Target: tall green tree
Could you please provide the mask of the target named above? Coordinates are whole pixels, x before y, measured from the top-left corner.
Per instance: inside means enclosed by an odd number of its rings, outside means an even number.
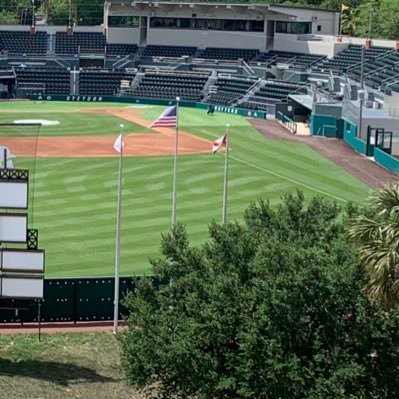
[[[356,217],[352,222],[348,232],[349,237],[357,244],[359,261],[366,273],[367,277],[367,283],[366,290],[370,297],[387,309],[390,310],[399,303],[399,184],[395,183],[384,187],[380,190],[371,193],[368,202],[367,213]]]
[[[344,221],[355,212],[351,206],[345,211],[335,204],[316,197],[306,205],[302,195],[285,195],[280,206],[274,211],[266,201],[252,204],[244,214],[244,223],[233,223],[223,226],[212,223],[209,230],[210,240],[200,247],[191,247],[184,226],[178,225],[161,239],[162,257],[152,260],[154,276],[170,283],[156,290],[150,279],[144,279],[126,300],[130,315],[127,321],[128,328],[120,337],[124,369],[129,382],[139,388],[155,383],[164,398],[180,397],[252,399],[303,398],[309,399],[366,398],[391,398],[399,396],[399,375],[397,368],[399,357],[399,311],[393,312],[388,316],[363,295],[363,273],[355,264],[354,251],[344,235]]]

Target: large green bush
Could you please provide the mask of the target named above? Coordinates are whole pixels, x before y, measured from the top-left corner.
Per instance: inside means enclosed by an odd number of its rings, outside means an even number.
[[[354,211],[350,206],[344,210],[335,204],[316,197],[306,206],[302,194],[286,196],[276,211],[265,202],[251,205],[245,213],[244,224],[233,223],[223,226],[212,224],[209,230],[210,240],[201,247],[191,247],[184,228],[180,224],[162,238],[162,257],[151,261],[155,275],[170,282],[157,291],[148,280],[144,280],[127,299],[130,314],[127,330],[120,336],[124,368],[128,381],[139,388],[155,382],[165,397],[233,398],[291,398],[321,399],[354,398],[399,398],[399,312],[395,310],[388,314],[372,304],[363,293],[364,275],[356,265],[353,248],[346,242],[343,226]]]

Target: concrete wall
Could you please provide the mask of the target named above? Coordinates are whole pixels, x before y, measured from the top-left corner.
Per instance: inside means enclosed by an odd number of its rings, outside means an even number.
[[[230,32],[207,30],[189,30],[161,29],[154,28],[148,30],[147,37],[147,44],[160,45],[168,45],[195,46],[200,48],[213,47],[232,47],[252,49],[258,49],[264,51],[266,46],[266,37],[264,33],[248,32]]]
[[[334,41],[308,40],[306,39],[313,37],[310,35],[301,35],[277,33],[276,32],[274,40],[274,50],[298,52],[308,54],[317,54],[324,55],[330,58],[334,57],[338,53],[348,47],[348,43],[337,43]]]
[[[114,43],[135,44],[139,45],[140,33],[140,28],[108,28],[107,33],[107,43]]]
[[[390,116],[399,118],[399,93],[395,92],[394,92],[390,95],[385,95],[384,98],[384,111]],[[399,129],[399,122],[398,124],[398,131]]]

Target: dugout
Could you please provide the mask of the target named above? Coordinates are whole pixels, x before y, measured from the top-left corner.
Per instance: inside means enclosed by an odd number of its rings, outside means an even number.
[[[16,78],[14,70],[10,67],[7,67],[0,69],[0,98],[3,99],[7,99],[15,97],[15,88]]]

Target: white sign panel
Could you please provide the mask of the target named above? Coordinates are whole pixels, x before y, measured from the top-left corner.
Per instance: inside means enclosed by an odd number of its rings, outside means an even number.
[[[4,277],[2,280],[2,291],[1,293],[2,297],[25,298],[43,298],[43,279],[23,278]]]
[[[2,261],[0,265],[2,270],[6,272],[11,270],[13,271],[44,272],[44,251],[40,250],[21,250],[3,249],[0,253],[2,253]]]
[[[0,214],[0,242],[25,243],[27,240],[27,214]]]
[[[26,209],[28,206],[28,182],[0,182],[0,208],[11,208]]]

